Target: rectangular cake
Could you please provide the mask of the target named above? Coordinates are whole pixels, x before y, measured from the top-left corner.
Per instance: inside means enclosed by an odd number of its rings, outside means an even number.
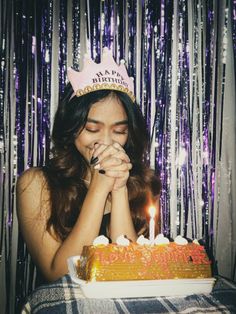
[[[79,261],[77,267],[78,277],[87,281],[111,281],[134,280],[147,280],[170,279],[197,278],[208,278],[212,277],[211,267],[211,263],[203,246],[192,242],[185,245],[180,245],[173,242],[167,244],[155,245],[141,245],[137,243],[131,243],[125,246],[119,245],[114,243],[105,245],[92,245],[84,247]]]

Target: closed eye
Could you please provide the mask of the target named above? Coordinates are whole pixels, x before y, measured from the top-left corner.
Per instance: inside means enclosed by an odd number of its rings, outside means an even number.
[[[127,134],[128,133],[127,130],[120,131],[118,130],[114,130],[114,133],[119,134]]]
[[[99,129],[93,129],[85,128],[85,130],[91,133],[95,133],[99,132]]]

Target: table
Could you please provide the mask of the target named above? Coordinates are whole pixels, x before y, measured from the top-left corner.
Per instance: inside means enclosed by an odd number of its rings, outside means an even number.
[[[53,283],[39,287],[28,297],[28,302],[23,306],[22,314],[31,313],[36,313],[41,314],[46,313],[55,314],[66,313],[75,314],[79,313],[88,314],[94,313],[99,314],[128,313],[126,314],[161,313],[236,313],[236,283],[230,281],[221,277],[217,277],[217,281],[211,294],[204,294],[175,297],[160,297],[138,298],[106,299],[89,299],[84,297],[78,284],[73,283],[69,275],[66,275],[59,280]]]

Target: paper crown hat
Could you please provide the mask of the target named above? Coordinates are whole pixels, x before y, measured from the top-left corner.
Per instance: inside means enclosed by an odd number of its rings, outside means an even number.
[[[122,59],[119,66],[113,59],[112,52],[108,48],[104,48],[102,54],[101,63],[97,64],[87,55],[84,56],[84,64],[83,68],[81,72],[76,71],[71,68],[68,69],[67,75],[76,96],[80,96],[99,90],[104,89],[121,91],[125,93],[130,97],[132,101],[135,101],[134,90],[134,82],[132,77],[129,77],[123,60]]]

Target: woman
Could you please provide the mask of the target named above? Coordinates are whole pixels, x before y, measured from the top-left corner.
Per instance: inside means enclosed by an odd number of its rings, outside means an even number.
[[[135,241],[139,233],[147,234],[147,226],[146,222],[148,218],[147,207],[156,204],[159,218],[158,198],[160,191],[160,181],[146,165],[147,134],[143,117],[138,107],[130,96],[132,91],[130,86],[130,82],[118,66],[108,59],[96,67],[94,72],[86,70],[91,77],[90,88],[76,96],[77,88],[74,83],[85,83],[79,77],[71,78],[64,95],[56,113],[52,135],[53,147],[53,156],[46,166],[42,168],[32,168],[23,173],[17,182],[17,203],[19,224],[28,249],[37,266],[47,281],[52,281],[57,279],[68,272],[66,261],[68,257],[80,254],[84,245],[90,245],[99,234],[107,235],[113,243],[119,235],[124,234],[131,240]],[[104,64],[107,66],[106,75],[109,75],[112,86],[105,85],[106,89],[101,89],[104,85],[99,86],[94,79],[94,75],[100,74]],[[118,71],[121,71],[121,80],[128,89],[114,85]]]

